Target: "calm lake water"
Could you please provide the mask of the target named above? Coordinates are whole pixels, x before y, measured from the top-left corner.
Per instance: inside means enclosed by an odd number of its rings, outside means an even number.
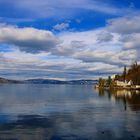
[[[10,85],[0,85],[0,140],[140,140],[140,93],[137,91],[130,92],[132,91],[96,91],[93,86],[71,85],[35,85],[14,84]]]

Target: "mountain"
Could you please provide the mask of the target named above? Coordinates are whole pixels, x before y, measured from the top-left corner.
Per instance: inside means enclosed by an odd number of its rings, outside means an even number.
[[[0,84],[13,83],[20,83],[20,81],[12,80],[7,79],[3,78],[0,77]]]
[[[95,80],[78,80],[64,81],[59,80],[47,79],[31,79],[22,81],[12,80],[7,79],[3,78],[0,78],[0,84],[12,83],[19,84],[17,83],[26,84],[64,84],[79,85],[92,85],[97,83],[99,81]]]
[[[70,81],[66,81],[67,84],[74,84],[87,85],[92,85],[97,83],[99,81],[95,80],[72,80]]]
[[[64,84],[64,82],[63,81],[55,80],[51,79],[53,80],[49,79],[28,79],[30,80],[25,80],[24,83],[35,84]]]
[[[24,83],[37,84],[69,84],[73,85],[77,84],[80,85],[78,84],[83,85],[92,85],[97,83],[99,81],[95,80],[78,80],[64,81],[58,80],[44,79],[28,79],[30,80],[25,80]]]

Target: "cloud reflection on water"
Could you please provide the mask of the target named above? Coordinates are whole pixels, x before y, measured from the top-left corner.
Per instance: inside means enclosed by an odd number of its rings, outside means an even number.
[[[102,139],[107,140],[109,139],[114,140],[120,140],[136,138],[140,137],[139,132],[140,127],[139,112],[134,111],[131,107],[136,104],[135,99],[140,100],[139,94],[133,94],[131,97],[130,95],[126,99],[127,104],[131,104],[130,109],[124,111],[123,102],[123,98],[124,94],[120,94],[120,90],[117,94],[112,91],[103,91],[98,94],[94,91],[92,86],[85,86],[61,85],[4,85],[6,86],[1,86],[0,95],[0,139],[5,140],[58,140],[98,140]],[[135,97],[133,102],[132,98]],[[127,94],[124,96],[127,97]],[[116,100],[116,102],[113,101]]]

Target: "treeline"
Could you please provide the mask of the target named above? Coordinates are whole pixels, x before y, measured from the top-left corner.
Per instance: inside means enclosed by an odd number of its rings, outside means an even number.
[[[107,79],[100,78],[98,84],[98,86],[102,88],[103,86],[103,88],[106,87],[111,87],[109,88],[114,87],[116,86],[116,82],[117,80],[119,81],[123,81],[123,82],[127,81],[127,82],[131,81],[133,85],[140,85],[140,65],[136,64],[138,63],[136,62],[133,64],[128,68],[127,69],[125,65],[123,72],[121,73],[123,74],[117,75],[116,74],[114,79],[111,79],[110,75]]]
[[[112,88],[115,86],[116,86],[116,84],[114,80],[113,81],[109,75],[108,79],[99,78],[98,86],[101,88],[107,88],[105,87],[109,88],[107,87]]]
[[[130,81],[131,80],[132,81],[134,85],[140,85],[140,65],[136,64],[138,63],[136,62],[129,67],[131,68],[126,69],[128,68],[124,67],[124,70],[122,74],[121,75],[117,75],[115,76],[115,80],[124,81]]]

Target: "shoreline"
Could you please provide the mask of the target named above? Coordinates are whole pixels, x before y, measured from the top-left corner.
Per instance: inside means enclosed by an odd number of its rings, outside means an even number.
[[[129,87],[116,87],[118,86],[112,87],[104,87],[106,86],[102,87],[101,87],[97,85],[95,85],[95,88],[102,89],[106,89],[107,90],[112,89],[125,90],[123,89],[130,90],[140,90],[140,87],[133,86]]]

